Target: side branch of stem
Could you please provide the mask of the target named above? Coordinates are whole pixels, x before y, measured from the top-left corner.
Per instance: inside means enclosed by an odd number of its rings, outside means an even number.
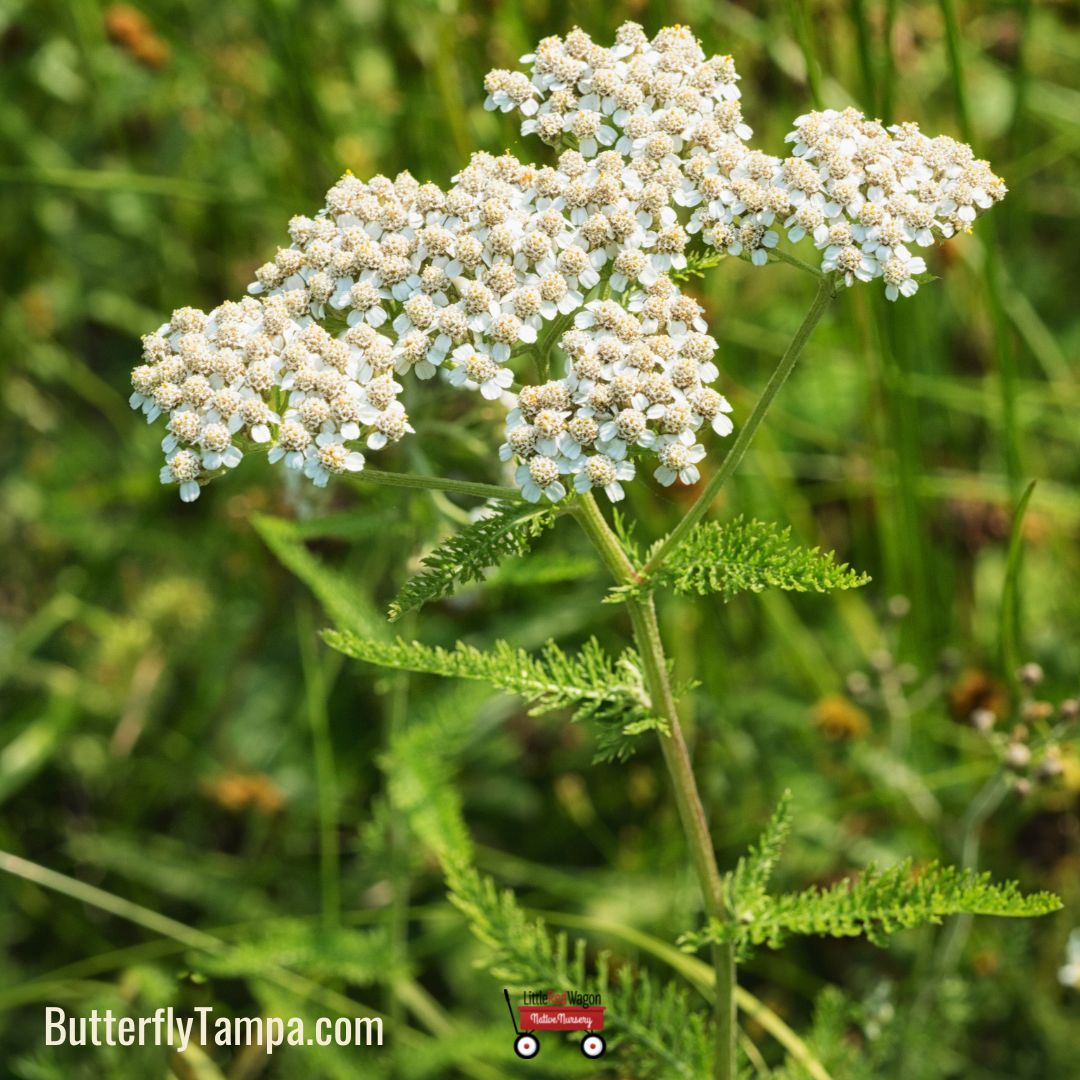
[[[719,491],[736,471],[757,431],[777,394],[789,377],[815,327],[821,319],[835,295],[835,286],[831,277],[822,277],[810,308],[778,363],[751,414],[740,428],[739,433],[717,472],[711,477],[690,509],[663,541],[642,569],[641,576],[646,579],[658,569],[681,543],[691,529],[698,524],[707,512]]]
[[[516,488],[444,477],[435,477],[366,468],[355,476],[355,482],[372,482],[380,485],[420,490],[440,491],[482,498],[496,498],[510,500],[520,500],[521,494]]]

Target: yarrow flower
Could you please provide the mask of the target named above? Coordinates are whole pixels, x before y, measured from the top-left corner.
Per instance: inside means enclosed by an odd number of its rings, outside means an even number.
[[[707,422],[719,434],[730,433],[729,403],[708,385],[720,375],[714,362],[717,342],[697,328],[704,328],[702,308],[665,276],[658,278],[648,290],[630,292],[624,305],[608,300],[591,301],[577,315],[574,328],[563,335],[559,344],[568,361],[563,378],[524,388],[506,421],[506,440],[500,453],[504,460],[514,457],[525,466],[543,458],[541,469],[574,476],[573,489],[579,493],[600,487],[613,502],[624,498],[622,483],[636,475],[635,461],[652,457],[660,464],[654,474],[663,484],[696,482],[704,450],[695,435]],[[556,498],[544,485],[534,484],[522,490],[527,499]]]
[[[143,361],[132,374],[132,406],[166,422],[161,479],[191,502],[211,478],[234,468],[254,449],[322,487],[331,476],[363,470],[365,458],[414,432],[402,398],[407,389],[419,402],[442,381],[506,407],[505,438],[500,451],[525,499],[556,501],[597,487],[615,501],[646,460],[657,482],[694,484],[706,451],[700,433],[731,434],[730,404],[713,386],[720,374],[703,309],[678,283],[707,250],[763,266],[783,234],[793,243],[807,239],[821,254],[821,269],[845,284],[882,279],[888,299],[913,296],[927,267],[920,252],[963,230],[1005,194],[1005,185],[969,148],[944,136],[927,137],[912,123],[885,128],[854,110],[813,112],[796,119],[786,160],[754,148],[742,111],[738,73],[730,56],[707,56],[686,27],[666,28],[650,39],[635,23],[625,23],[607,48],[579,30],[542,40],[523,60],[528,72],[492,71],[485,78],[486,108],[520,115],[522,130],[557,149],[552,165],[476,152],[446,190],[405,173],[363,181],[348,172],[330,188],[321,211],[289,221],[289,243],[257,269],[247,297],[205,313],[184,307],[144,341]],[[538,385],[528,381],[536,369],[554,374]]]
[[[848,284],[882,278],[888,300],[915,295],[919,276],[927,271],[924,259],[912,250],[931,247],[961,231],[968,232],[977,215],[1005,197],[1006,185],[990,169],[988,162],[976,159],[971,148],[946,136],[928,137],[912,122],[885,127],[853,108],[810,113],[798,118],[785,140],[793,144],[793,156],[783,163],[779,182],[789,197],[792,211],[783,223],[794,242],[808,235],[823,254],[822,268],[840,273]]]

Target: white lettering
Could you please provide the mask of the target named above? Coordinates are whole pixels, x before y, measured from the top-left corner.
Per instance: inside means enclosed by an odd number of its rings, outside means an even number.
[[[66,1034],[64,1021],[66,1015],[62,1007],[47,1006],[45,1010],[46,1036],[46,1046],[63,1045],[66,1040]]]

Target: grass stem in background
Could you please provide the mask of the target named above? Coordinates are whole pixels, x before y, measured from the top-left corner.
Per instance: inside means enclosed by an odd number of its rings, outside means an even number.
[[[340,857],[338,837],[338,814],[339,800],[332,739],[329,727],[328,700],[329,688],[325,665],[330,662],[339,667],[338,654],[320,649],[313,619],[309,610],[304,607],[299,615],[297,628],[304,681],[306,711],[311,732],[319,813],[321,902],[324,924],[332,929],[340,924]]]
[[[808,5],[806,0],[788,0],[788,9],[793,31],[804,61],[807,85],[815,109],[822,109],[825,105],[822,90],[822,70],[818,57],[814,37],[814,29],[807,9]]]

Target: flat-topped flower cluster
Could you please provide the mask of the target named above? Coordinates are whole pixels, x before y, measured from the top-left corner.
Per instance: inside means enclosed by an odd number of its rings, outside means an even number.
[[[348,173],[331,188],[318,215],[291,219],[290,244],[257,270],[247,298],[204,313],[185,307],[144,341],[144,362],[133,373],[132,405],[167,421],[162,478],[190,502],[211,477],[240,463],[245,448],[266,447],[269,458],[323,486],[331,475],[361,470],[367,453],[398,441],[413,430],[401,398],[409,381],[440,378],[506,406],[506,431],[501,453],[525,498],[558,500],[597,486],[615,501],[643,462],[661,484],[697,482],[704,427],[724,436],[732,430],[729,404],[712,386],[720,375],[701,307],[678,286],[689,254],[709,247],[762,266],[783,230],[793,242],[807,236],[822,253],[821,268],[847,283],[881,277],[890,299],[914,293],[925,263],[913,252],[954,234],[1005,194],[1004,184],[961,143],[922,135],[914,124],[886,129],[854,111],[810,113],[795,122],[792,157],[782,160],[750,147],[732,58],[705,55],[689,30],[675,26],[650,38],[627,22],[607,49],[579,30],[541,42],[523,72],[492,71],[485,80],[488,107],[522,113],[522,128],[557,150],[550,164],[524,164],[512,155],[475,154],[447,190],[403,174],[362,181]]]

